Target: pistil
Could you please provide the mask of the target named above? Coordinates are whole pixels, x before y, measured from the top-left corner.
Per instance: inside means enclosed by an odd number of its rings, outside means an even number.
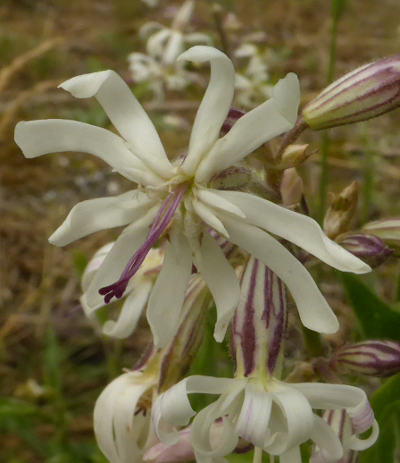
[[[118,299],[122,297],[130,280],[137,272],[147,255],[170,223],[182,199],[187,188],[187,184],[182,184],[170,193],[168,195],[162,204],[155,218],[144,243],[129,260],[118,281],[108,286],[103,287],[99,289],[99,293],[104,296],[104,300],[107,305],[115,296]]]

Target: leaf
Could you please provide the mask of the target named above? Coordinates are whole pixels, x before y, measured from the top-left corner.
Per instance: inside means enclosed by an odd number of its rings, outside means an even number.
[[[12,398],[0,398],[0,419],[4,419],[8,417],[22,416],[31,415],[38,413],[38,408],[34,405],[28,402],[23,401]]]
[[[396,446],[399,444],[398,440],[399,438],[398,431],[400,423],[400,401],[399,397],[400,385],[400,373],[398,373],[383,384],[372,396],[370,401],[380,428],[380,434],[377,443],[369,449],[361,453],[360,463],[393,462],[395,461]]]
[[[365,338],[376,339],[388,339],[400,341],[400,313],[393,310],[388,304],[383,301],[367,286],[358,278],[351,274],[342,273],[340,276],[346,291],[347,297],[349,302],[353,308],[360,325],[362,333]]]

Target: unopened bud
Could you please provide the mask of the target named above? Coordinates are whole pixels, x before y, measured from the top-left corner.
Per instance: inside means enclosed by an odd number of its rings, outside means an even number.
[[[271,167],[282,170],[298,166],[304,162],[312,153],[309,149],[309,144],[289,144],[280,155],[278,159],[274,160],[274,163]]]
[[[301,199],[303,192],[303,181],[297,172],[295,167],[287,169],[283,172],[280,189],[282,200],[284,206],[291,206],[299,203]]]
[[[355,233],[353,234],[343,235],[343,238],[338,239],[339,244],[350,252],[360,258],[374,268],[380,265],[388,259],[392,255],[393,251],[379,238],[377,236],[360,233]]]
[[[318,130],[369,119],[387,112],[396,108],[400,105],[400,54],[364,65],[338,79],[325,89],[304,108],[303,115],[306,122],[313,130]]]
[[[367,223],[363,228],[363,231],[370,233],[377,236],[387,244],[390,246],[400,247],[400,220],[399,216],[394,218],[389,218],[382,220],[375,221]]]
[[[383,377],[393,375],[400,371],[400,343],[392,341],[371,341],[373,340],[345,346],[336,351],[331,362],[334,367],[341,370],[358,373],[366,375]]]
[[[329,237],[333,239],[340,234],[346,231],[354,215],[355,210],[357,206],[358,192],[358,183],[353,182],[343,190],[339,195],[335,196],[329,207],[324,219],[324,223],[323,226],[324,230]]]

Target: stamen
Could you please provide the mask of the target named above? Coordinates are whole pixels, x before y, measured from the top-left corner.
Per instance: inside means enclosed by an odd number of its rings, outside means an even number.
[[[159,238],[168,226],[174,214],[180,203],[187,188],[187,185],[181,185],[169,194],[162,204],[155,218],[144,243],[129,260],[118,281],[108,286],[99,289],[99,293],[104,296],[104,300],[107,305],[115,296],[118,299],[122,297],[130,280],[138,270],[149,252]]]

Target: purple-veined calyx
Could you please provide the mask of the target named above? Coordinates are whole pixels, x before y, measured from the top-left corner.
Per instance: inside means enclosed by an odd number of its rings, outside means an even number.
[[[380,115],[396,108],[400,105],[400,55],[395,55],[362,66],[345,75],[331,84],[310,102],[303,110],[303,116],[307,124],[314,130],[319,130],[369,119]]]
[[[345,345],[338,349],[331,358],[331,365],[340,371],[352,372],[366,375],[382,377],[393,375],[400,371],[400,343],[393,341],[371,340],[353,344]]]
[[[280,279],[268,268],[259,261],[251,257],[248,261],[243,271],[240,284],[241,288],[240,299],[233,319],[231,340],[233,354],[236,365],[236,371],[235,376],[240,378],[258,375],[262,377],[267,376],[272,376],[279,358],[287,322],[287,299],[285,287]]]
[[[337,238],[338,243],[350,252],[369,264],[373,269],[383,263],[393,254],[393,250],[384,243],[381,238],[372,234],[358,232],[353,233],[348,233]]]

